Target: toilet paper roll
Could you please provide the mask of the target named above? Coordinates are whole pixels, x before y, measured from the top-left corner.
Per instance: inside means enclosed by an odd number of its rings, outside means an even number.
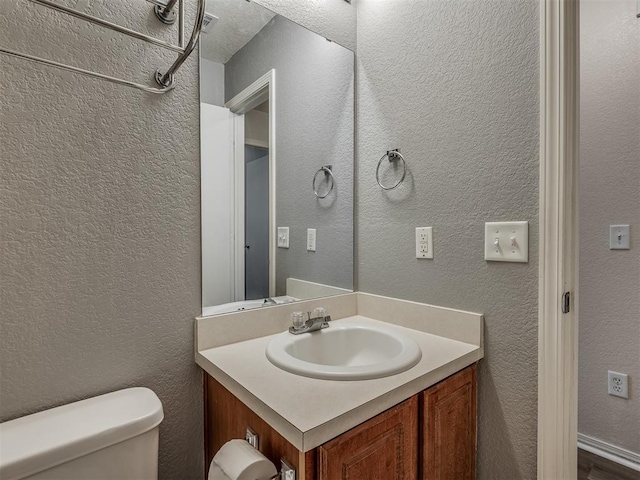
[[[235,439],[225,443],[212,460],[209,471],[208,480],[268,480],[276,474],[277,470],[273,463],[268,460],[262,453],[255,449],[244,440]]]

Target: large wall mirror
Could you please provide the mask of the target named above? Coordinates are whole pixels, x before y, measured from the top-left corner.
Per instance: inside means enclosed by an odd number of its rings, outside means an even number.
[[[202,284],[203,316],[226,313],[353,291],[354,113],[354,52],[255,3],[244,0],[209,0],[206,11],[211,15],[200,43],[202,227]]]

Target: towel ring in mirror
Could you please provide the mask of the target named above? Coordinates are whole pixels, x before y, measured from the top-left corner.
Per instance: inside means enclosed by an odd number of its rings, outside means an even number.
[[[313,191],[317,198],[322,199],[326,198],[334,189],[335,179],[332,172],[332,165],[328,165],[320,168],[315,174],[312,181],[312,185]],[[317,187],[316,186],[316,182],[319,174],[324,172],[325,177],[330,177],[331,184],[328,190],[324,195],[320,195]]]
[[[405,160],[401,153],[399,149],[395,149],[389,151],[381,157],[378,163],[376,170],[376,180],[380,187],[384,190],[390,190],[394,189],[403,183],[405,179],[407,169]],[[392,186],[387,186],[383,185],[380,179],[380,168],[385,158],[388,158],[389,162],[393,162],[399,160],[402,162],[403,171],[400,180]]]

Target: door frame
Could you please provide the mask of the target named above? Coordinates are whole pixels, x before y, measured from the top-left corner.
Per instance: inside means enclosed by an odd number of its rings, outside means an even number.
[[[540,193],[539,298],[538,407],[538,422],[537,477],[545,480],[577,478],[577,364],[578,230],[578,201],[579,77],[579,0],[540,0],[540,61]],[[570,293],[570,311],[563,314],[562,299],[564,292]]]
[[[235,236],[234,240],[235,290],[235,300],[244,300],[245,269],[244,212],[244,114],[267,100],[269,101],[269,248],[269,296],[274,298],[276,290],[276,254],[277,250],[276,225],[276,80],[276,69],[271,69],[225,104],[235,116],[233,128],[234,134],[234,199]]]

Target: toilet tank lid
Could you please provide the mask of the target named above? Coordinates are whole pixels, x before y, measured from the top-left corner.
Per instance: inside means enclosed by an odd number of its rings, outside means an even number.
[[[140,435],[158,426],[162,422],[164,416],[161,402],[154,392],[147,388],[135,387],[106,394],[47,410],[6,422],[0,424],[0,479],[5,480],[19,479],[25,477]]]

